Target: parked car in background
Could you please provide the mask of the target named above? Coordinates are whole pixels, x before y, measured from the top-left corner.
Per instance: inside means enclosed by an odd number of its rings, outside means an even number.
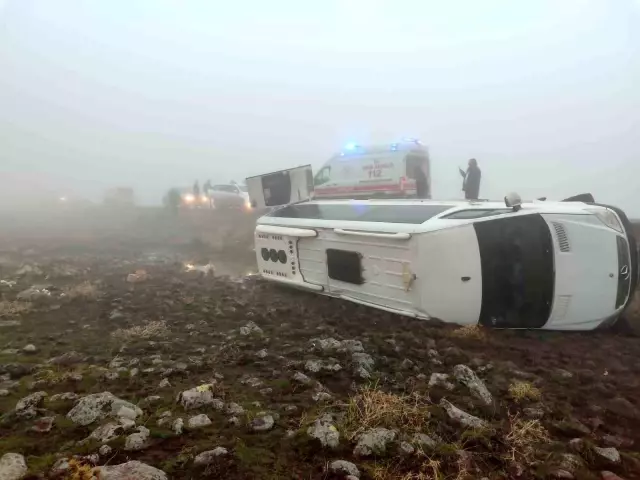
[[[248,210],[251,209],[247,187],[243,185],[235,184],[215,184],[204,194],[211,199],[215,208],[232,208],[244,210]]]

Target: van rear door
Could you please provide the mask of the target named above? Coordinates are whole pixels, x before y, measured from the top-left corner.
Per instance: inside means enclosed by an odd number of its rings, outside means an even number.
[[[246,184],[252,208],[261,209],[283,205],[308,200],[310,199],[313,193],[313,176],[311,164],[294,168],[246,178]]]

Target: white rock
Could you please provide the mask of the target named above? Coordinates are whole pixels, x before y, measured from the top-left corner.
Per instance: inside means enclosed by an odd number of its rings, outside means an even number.
[[[293,380],[299,383],[304,385],[308,385],[312,383],[312,380],[308,376],[301,372],[296,372],[293,376]]]
[[[344,476],[349,475],[358,478],[360,477],[360,472],[356,465],[350,462],[343,460],[337,460],[332,462],[329,466],[329,470],[332,474]]]
[[[312,373],[317,373],[321,371],[322,367],[322,362],[319,360],[308,360],[305,364],[305,370]]]
[[[120,465],[99,467],[95,470],[100,480],[127,480],[131,479],[140,480],[168,480],[166,473],[161,470],[137,461],[131,461]]]
[[[159,384],[159,388],[167,388],[171,387],[171,384],[167,378],[163,378]]]
[[[328,401],[332,399],[332,395],[328,393],[323,391],[319,391],[312,394],[312,399],[317,402],[319,403]]]
[[[218,447],[212,450],[203,452],[197,455],[194,460],[194,465],[201,466],[205,466],[210,464],[214,462],[217,457],[223,456],[228,454],[227,449],[222,447]]]
[[[412,443],[420,447],[433,448],[437,445],[437,442],[429,436],[425,434],[421,433],[416,433],[412,439]]]
[[[594,447],[593,450],[604,459],[612,463],[618,463],[621,461],[621,457],[619,451],[614,447],[603,448],[599,447]]]
[[[94,439],[102,443],[106,443],[118,437],[124,433],[124,428],[122,425],[114,423],[108,423],[98,427],[89,435],[88,439]]]
[[[460,364],[455,366],[453,370],[454,375],[458,381],[466,386],[476,398],[480,399],[485,405],[491,405],[493,402],[493,397],[482,380],[478,378],[476,374],[468,366]]]
[[[211,384],[206,384],[195,388],[181,392],[178,396],[177,401],[182,405],[185,410],[197,409],[211,405],[214,403],[214,398]]]
[[[242,415],[246,412],[245,411],[243,407],[236,403],[229,403],[226,407],[225,412],[226,410],[226,413],[231,415],[233,416]]]
[[[27,474],[28,470],[25,459],[22,455],[14,453],[5,453],[0,459],[0,479],[5,480],[20,480]]]
[[[256,334],[260,335],[264,332],[263,331],[259,326],[252,321],[250,321],[244,326],[240,328],[239,333],[244,336],[246,336],[252,334]]]
[[[385,428],[375,428],[367,431],[358,436],[357,444],[354,450],[354,455],[359,456],[368,456],[374,454],[381,454],[385,453],[387,445],[395,440],[396,432]]]
[[[49,402],[66,401],[74,401],[78,399],[79,395],[73,392],[68,392],[64,393],[52,395],[49,399]]]
[[[267,357],[268,355],[268,353],[266,349],[259,350],[261,351],[256,352],[256,356],[261,359],[263,359]]]
[[[259,415],[251,421],[250,425],[253,431],[267,431],[274,427],[275,421],[272,415]]]
[[[334,426],[330,417],[325,415],[315,420],[313,424],[307,429],[307,434],[311,437],[317,439],[323,447],[338,448],[340,435],[336,427]]]
[[[4,389],[0,389],[0,397],[5,397],[10,395],[10,394],[9,390]]]
[[[35,353],[37,352],[37,348],[36,346],[32,344],[29,344],[24,347],[23,348],[23,352],[26,353]]]
[[[188,423],[188,427],[192,429],[203,428],[213,423],[206,414],[200,414],[189,418]]]
[[[442,399],[440,404],[445,410],[450,418],[460,424],[466,427],[471,428],[483,428],[487,426],[487,422],[464,411],[456,407],[445,399]]]
[[[101,392],[103,393],[93,394],[81,398],[66,416],[75,423],[84,426],[105,418],[109,416],[115,417],[122,408],[126,407],[135,413],[136,417],[142,415],[142,410],[136,406],[115,396],[109,392]]]
[[[39,391],[29,395],[18,401],[15,408],[16,412],[21,412],[39,407],[46,396],[47,398],[47,393],[43,391]]]
[[[111,455],[112,451],[112,448],[108,445],[102,445],[99,450],[99,454],[104,457]]]
[[[433,388],[435,386],[439,386],[449,391],[454,389],[456,387],[452,383],[448,381],[449,375],[442,373],[432,373],[428,385],[429,388]]]
[[[133,433],[126,438],[124,449],[126,451],[138,451],[142,450],[148,446],[148,440],[150,435],[150,431],[146,427],[140,426],[137,433]]]
[[[175,434],[179,435],[183,433],[184,426],[184,422],[182,418],[178,418],[173,422],[172,426],[172,430],[173,430]]]
[[[115,416],[121,419],[126,419],[135,421],[138,415],[135,410],[131,408],[126,406],[122,406],[118,411]]]

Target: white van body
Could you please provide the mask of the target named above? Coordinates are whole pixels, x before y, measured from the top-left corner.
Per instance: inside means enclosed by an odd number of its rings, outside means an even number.
[[[255,232],[255,248],[259,272],[265,279],[401,314],[424,319],[434,318],[459,324],[479,324],[501,328],[535,328],[557,330],[589,330],[614,323],[631,300],[637,280],[637,253],[631,228],[623,211],[593,203],[544,201],[524,203],[513,209],[500,202],[376,200],[314,200],[291,204],[275,209],[258,220]]]
[[[379,197],[412,198],[422,193],[421,198],[431,198],[430,161],[427,149],[416,140],[408,140],[403,142],[374,146],[360,146],[352,144],[329,159],[314,176],[314,198],[370,198]],[[423,193],[418,191],[415,168],[421,169],[424,184]]]

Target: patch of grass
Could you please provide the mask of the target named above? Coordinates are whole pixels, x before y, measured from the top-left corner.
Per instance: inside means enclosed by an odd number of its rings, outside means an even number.
[[[538,401],[541,397],[541,393],[540,389],[539,389],[529,382],[522,382],[518,381],[518,382],[513,383],[509,386],[508,391],[511,398],[515,401],[519,403],[525,400]]]
[[[407,395],[383,392],[375,385],[363,389],[349,400],[343,422],[343,429],[347,434],[348,438],[352,439],[366,430],[377,427],[398,428],[404,431],[425,431],[425,427],[430,417],[428,398],[415,393]]]
[[[505,436],[505,440],[511,451],[511,460],[521,459],[527,462],[531,460],[535,452],[535,447],[540,444],[549,442],[550,438],[549,434],[539,420],[528,420],[522,419],[517,416],[510,416],[509,421],[509,430]]]
[[[486,332],[484,328],[477,324],[471,325],[466,325],[456,329],[451,332],[452,337],[473,339],[478,340],[486,340],[487,336]]]
[[[36,476],[36,475],[48,472],[53,466],[56,462],[57,458],[56,454],[51,453],[42,456],[34,457],[28,457],[27,462],[29,469],[29,474]]]
[[[33,305],[29,302],[7,301],[3,300],[0,303],[0,318],[5,317],[9,318],[18,316],[31,310],[32,306]]]
[[[155,337],[165,337],[169,335],[170,331],[165,322],[163,321],[153,321],[143,325],[139,325],[126,329],[119,329],[111,333],[111,336],[116,340],[124,342],[129,342],[136,339],[147,339]]]

